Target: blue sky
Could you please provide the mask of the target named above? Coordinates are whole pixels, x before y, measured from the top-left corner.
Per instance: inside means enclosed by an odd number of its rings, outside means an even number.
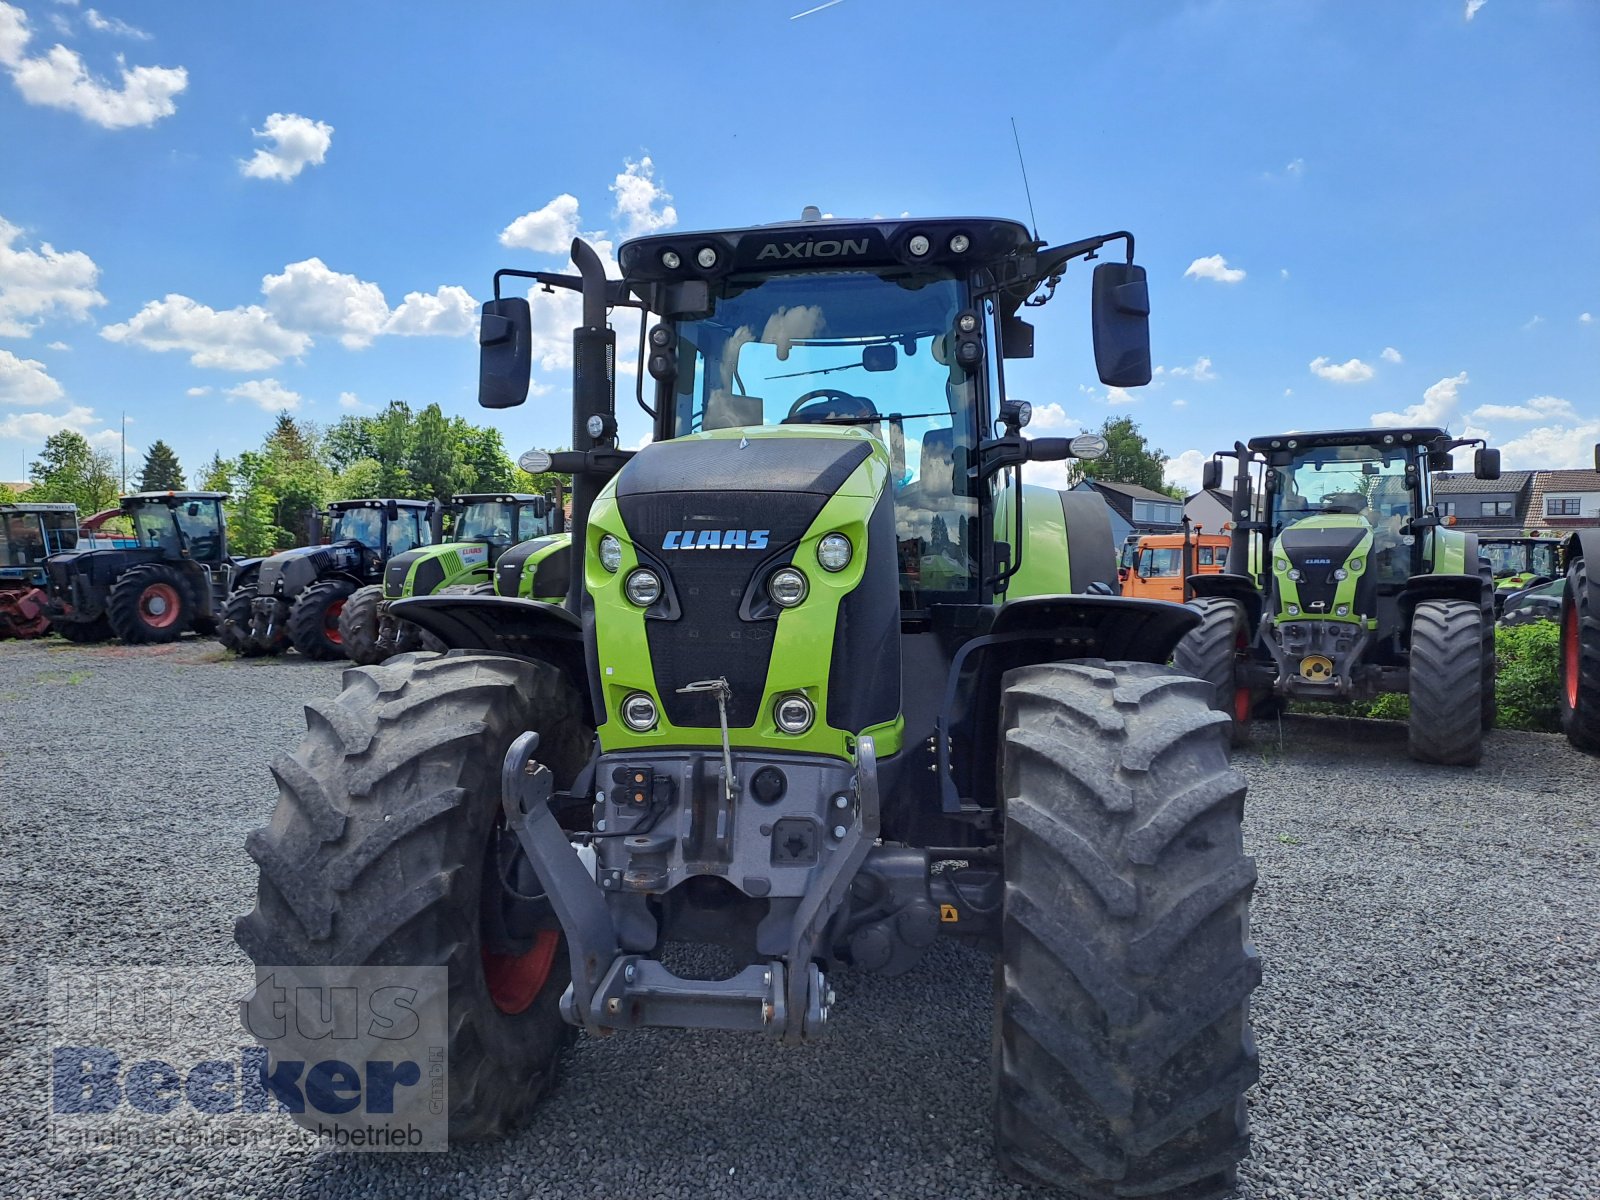
[[[1039,319],[1038,358],[1012,370],[1011,393],[1035,404],[1037,429],[1091,427],[1124,410],[1173,458],[1172,478],[1192,486],[1202,453],[1256,433],[1410,420],[1491,436],[1511,467],[1582,466],[1600,433],[1600,5],[1590,0],[1206,0],[1109,4],[1024,0],[1004,4],[844,0],[794,19],[816,0],[423,4],[0,0],[0,480],[20,480],[49,432],[70,425],[114,450],[125,411],[132,471],[148,441],[164,437],[189,467],[257,445],[280,406],[324,424],[398,398],[499,426],[511,451],[567,441],[569,307],[536,297],[544,355],[530,404],[501,414],[476,408],[475,309],[498,266],[561,269],[572,230],[612,242],[657,228],[739,225],[797,217],[806,203],[840,215],[1028,215],[1009,120],[1018,119],[1041,236],[1056,242],[1128,227],[1151,274],[1156,383],[1111,395],[1093,378],[1085,272],[1073,271]],[[623,374],[618,407],[630,445],[647,429]]]

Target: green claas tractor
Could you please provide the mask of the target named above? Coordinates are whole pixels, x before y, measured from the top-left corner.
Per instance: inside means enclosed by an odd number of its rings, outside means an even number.
[[[1600,527],[1574,530],[1563,541],[1561,566],[1565,580],[1561,599],[1560,620],[1560,684],[1559,709],[1562,728],[1573,746],[1600,755]],[[1595,470],[1600,474],[1600,443],[1594,447]]]
[[[46,607],[48,601],[46,560],[50,555],[74,550],[78,545],[79,527],[77,507],[69,503],[0,503],[0,640],[11,638],[28,639],[45,635],[50,628]]]
[[[570,1035],[666,1027],[738,1031],[801,1044],[846,1019],[831,982],[837,969],[903,973],[944,935],[995,953],[994,1104],[996,1143],[1005,1170],[1086,1196],[1202,1197],[1226,1193],[1247,1143],[1244,1094],[1258,1073],[1246,1009],[1261,972],[1247,929],[1255,871],[1241,844],[1244,780],[1229,768],[1225,720],[1209,708],[1210,689],[1165,665],[1198,613],[1177,604],[1115,596],[1114,545],[1102,500],[1023,484],[1027,462],[1103,454],[1101,438],[1026,438],[1027,406],[1005,398],[1005,363],[1033,351],[1023,305],[1047,300],[1071,262],[1123,241],[1128,254],[1094,267],[1091,311],[1100,379],[1132,387],[1150,379],[1147,283],[1125,232],[1048,247],[1017,222],[993,219],[824,220],[811,209],[798,223],[644,237],[621,245],[617,281],[582,239],[572,245],[578,275],[501,270],[481,319],[480,402],[499,409],[525,400],[534,328],[526,298],[500,295],[507,276],[582,293],[583,324],[574,331],[573,448],[523,463],[573,475],[570,588],[560,604],[505,594],[420,596],[392,606],[452,648],[348,671],[338,699],[314,703],[305,741],[275,767],[282,797],[271,823],[247,842],[261,873],[256,905],[235,931],[263,981],[274,966],[400,962],[448,970],[448,1104],[453,1138],[500,1137],[547,1095]],[[640,310],[639,401],[653,419],[652,443],[634,452],[618,448],[610,312]],[[278,1057],[324,1053],[291,1032]]]
[[[172,642],[191,629],[205,637],[215,632],[232,579],[259,561],[228,556],[222,492],[145,492],[122,497],[119,510],[135,527],[134,546],[78,548],[51,556],[46,564],[50,590],[46,610],[53,630],[70,641],[101,641],[113,635],[130,644]]]
[[[554,534],[561,526],[561,509],[546,496],[516,493],[455,495],[447,507],[455,519],[448,541],[413,549],[389,559],[381,582],[360,588],[350,596],[339,616],[339,634],[346,657],[358,664],[371,665],[396,654],[424,646],[419,628],[390,616],[388,606],[395,600],[443,593],[448,590],[480,588],[493,592],[497,564],[509,555],[521,563],[525,542]]]
[[[1560,538],[1493,536],[1479,536],[1479,551],[1488,559],[1494,579],[1494,603],[1497,616],[1504,611],[1506,601],[1515,594],[1530,588],[1549,584],[1559,578]]]
[[[1409,752],[1423,762],[1475,765],[1495,716],[1492,579],[1475,534],[1455,531],[1430,501],[1430,472],[1450,469],[1452,449],[1482,442],[1455,438],[1437,427],[1299,433],[1257,438],[1217,454],[1205,465],[1203,487],[1222,487],[1222,457],[1236,458],[1231,541],[1225,573],[1189,577],[1201,623],[1178,644],[1174,665],[1212,685],[1214,707],[1229,715],[1235,739],[1242,740],[1258,707],[1293,700],[1354,701],[1394,692],[1409,695]],[[1499,451],[1479,448],[1474,461],[1478,479],[1499,476]]]
[[[309,659],[326,660],[345,657],[339,622],[343,608],[356,591],[379,580],[387,563],[413,549],[437,541],[440,506],[433,500],[360,499],[331,502],[325,515],[330,525],[326,542],[286,550],[261,561],[252,571],[241,573],[225,606],[219,638],[226,647],[244,656],[279,654],[291,646]]]

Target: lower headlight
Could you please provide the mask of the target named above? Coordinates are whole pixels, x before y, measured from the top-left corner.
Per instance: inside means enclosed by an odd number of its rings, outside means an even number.
[[[609,573],[616,573],[620,567],[622,556],[622,549],[620,541],[613,535],[608,533],[601,537],[598,547],[599,558],[602,566]]]
[[[624,700],[621,709],[624,722],[630,728],[636,731],[646,731],[657,725],[658,715],[655,703],[651,697],[644,693],[633,693]]]
[[[849,538],[842,533],[829,533],[818,542],[817,557],[820,564],[829,572],[836,572],[845,568],[851,560],[853,551]]]
[[[1338,605],[1335,611],[1337,616],[1344,617],[1349,615],[1350,609],[1348,605]]]
[[[1362,571],[1364,566],[1364,560],[1358,557],[1350,560],[1348,566],[1348,570],[1353,573],[1358,573]]]
[[[1292,581],[1301,581],[1304,577],[1302,572],[1297,568],[1291,568],[1288,572],[1288,578]]]
[[[1287,613],[1291,616],[1297,616],[1300,612],[1300,607],[1296,604],[1290,604],[1286,606]]]
[[[768,594],[775,603],[784,608],[794,607],[803,601],[808,591],[808,585],[804,575],[799,571],[791,567],[783,567],[776,571],[769,577],[767,585]]]
[[[660,599],[662,592],[661,580],[654,572],[646,568],[640,568],[630,573],[625,582],[625,591],[628,599],[637,606],[647,608]]]
[[[1333,574],[1336,580],[1342,581],[1348,578],[1348,574],[1346,570],[1342,568],[1336,568]]]
[[[802,694],[790,694],[780,698],[774,706],[774,720],[780,730],[792,734],[800,734],[809,729],[814,720],[814,707],[808,698]]]

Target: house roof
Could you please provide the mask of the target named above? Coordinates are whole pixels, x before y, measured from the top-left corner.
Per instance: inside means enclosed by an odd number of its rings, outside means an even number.
[[[1592,469],[1538,471],[1537,485],[1544,492],[1600,492],[1600,472]]]
[[[1160,501],[1161,502],[1179,504],[1184,502],[1169,495],[1136,484],[1090,479],[1086,481],[1097,489],[1107,489],[1135,499]]]
[[[1231,493],[1222,489],[1202,489],[1188,495],[1183,502],[1187,505],[1202,496],[1208,496],[1225,508],[1231,509],[1232,501]]]
[[[1435,495],[1444,495],[1520,493],[1526,489],[1535,472],[1529,471],[1505,471],[1498,480],[1480,480],[1470,473],[1436,473],[1433,477],[1433,490]]]

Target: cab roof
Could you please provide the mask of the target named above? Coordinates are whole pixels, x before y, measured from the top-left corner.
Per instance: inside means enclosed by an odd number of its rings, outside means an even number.
[[[121,497],[122,501],[169,500],[179,501],[200,500],[227,500],[230,494],[223,492],[199,491],[178,491],[150,491],[128,494]]]
[[[1289,443],[1294,441],[1296,449],[1326,446],[1355,445],[1388,446],[1432,443],[1439,439],[1451,440],[1451,435],[1439,427],[1403,427],[1388,429],[1363,429],[1295,432],[1252,438],[1247,444],[1251,450],[1263,452],[1290,448]]]
[[[328,511],[337,512],[354,508],[386,508],[391,502],[401,508],[428,508],[438,502],[429,500],[405,499],[364,498],[333,501],[328,504]]]
[[[515,493],[485,493],[459,494],[452,496],[451,501],[452,505],[463,505],[472,503],[489,502],[516,503],[533,501],[542,497],[533,494]]]
[[[77,510],[75,505],[71,503],[45,502],[24,502],[17,502],[0,504],[0,512],[6,512],[28,514],[61,513],[75,513]]]

